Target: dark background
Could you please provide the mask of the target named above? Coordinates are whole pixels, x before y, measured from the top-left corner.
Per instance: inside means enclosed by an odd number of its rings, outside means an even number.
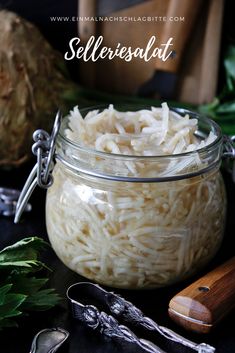
[[[64,53],[67,49],[68,43],[71,38],[77,35],[77,22],[50,21],[50,16],[77,16],[78,12],[78,0],[0,0],[0,8],[8,9],[17,13],[28,20],[36,24],[46,39],[51,43],[53,47]],[[225,0],[224,18],[221,45],[221,62],[219,74],[218,91],[222,88],[224,80],[222,61],[224,53],[229,43],[235,43],[235,34],[234,11],[233,12],[234,4],[234,0]],[[67,61],[66,63],[73,79],[79,82],[78,65],[76,59],[71,61]],[[107,6],[111,7],[111,3],[118,0],[96,0],[98,1],[102,1],[103,7],[107,2]],[[122,0],[122,2],[130,3],[131,0]],[[194,0],[189,0],[193,3]]]

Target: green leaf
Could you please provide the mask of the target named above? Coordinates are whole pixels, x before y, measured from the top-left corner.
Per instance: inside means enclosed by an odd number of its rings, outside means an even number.
[[[217,113],[233,113],[235,114],[235,100],[231,101],[230,101],[220,105],[219,106],[217,110]],[[235,120],[235,115],[234,116],[234,122]]]
[[[26,310],[30,310],[41,311],[49,309],[58,304],[61,299],[58,295],[53,289],[43,289],[29,296],[25,301],[22,307]]]
[[[47,244],[45,241],[39,238],[35,237],[30,237],[32,238],[26,238],[10,246],[6,247],[2,250],[0,252],[0,262],[4,262],[8,261],[9,258],[12,262],[12,260],[16,260],[18,261],[22,259],[23,260],[36,260],[39,251],[44,248]]]
[[[224,134],[231,135],[235,134],[235,45],[230,45],[226,53],[224,60],[225,73],[226,79],[226,83],[219,95],[210,103],[208,104],[201,105],[198,107],[198,111],[203,114],[207,115],[211,118],[215,120],[220,126]]]
[[[3,267],[28,267],[39,266],[39,263],[41,268],[41,263],[35,260],[27,260],[25,261],[10,261],[0,262],[0,268]]]
[[[3,286],[0,289],[0,309],[2,304],[3,306],[3,302],[4,304],[6,294],[9,292],[12,287],[12,284],[7,284]]]
[[[48,269],[43,263],[37,260],[38,256],[40,250],[44,248],[47,243],[41,239],[36,237],[27,238],[20,241],[14,244],[3,249],[0,253],[0,270],[2,269],[10,271],[14,270],[19,273],[39,271],[42,267],[46,267]]]
[[[48,268],[45,264],[38,260],[39,252],[48,244],[41,239],[36,237],[30,237],[22,240],[12,245],[5,248],[0,251],[0,328],[16,326],[17,324],[13,318],[23,314],[27,314],[27,310],[46,310],[52,307],[58,303],[60,299],[53,289],[45,289],[44,287],[48,279],[46,278],[35,277],[40,275],[40,271],[43,267]]]
[[[0,322],[1,320],[2,319],[12,317],[21,315],[22,313],[21,311],[17,310],[20,305],[26,300],[27,296],[22,294],[14,294],[10,293],[5,295],[4,301],[0,306]]]
[[[2,319],[4,320],[0,320],[0,330],[5,327],[18,327],[18,324],[16,323],[17,322],[11,319]]]
[[[228,48],[225,59],[224,60],[224,64],[227,78],[229,78],[235,81],[235,46],[231,45]]]
[[[11,319],[4,319],[0,321],[0,331],[4,328],[17,327],[18,327],[18,326],[17,322]]]
[[[43,287],[47,282],[48,280],[47,278],[43,278],[29,277],[16,275],[11,277],[11,280],[13,284],[13,291],[15,292],[19,292],[19,290],[22,294],[26,294],[29,295],[33,294]]]

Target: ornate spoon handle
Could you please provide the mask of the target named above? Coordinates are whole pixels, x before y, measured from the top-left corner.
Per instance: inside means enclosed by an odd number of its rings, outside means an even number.
[[[112,316],[114,316],[132,324],[139,326],[151,331],[156,331],[168,340],[169,340],[190,348],[200,353],[214,353],[216,348],[204,343],[198,344],[191,341],[163,326],[159,325],[151,319],[147,317],[135,306],[120,296],[111,292],[106,291],[98,285],[88,282],[81,282],[68,287],[67,296],[72,305],[73,316],[81,321],[90,327],[94,329],[98,328],[100,332],[107,336],[122,339],[134,343],[149,352],[156,353],[162,353],[163,351],[152,343],[137,337],[128,327],[119,324],[117,320]],[[92,305],[86,305],[88,300],[92,303],[99,304],[102,306],[102,311]],[[110,315],[103,311],[106,309],[112,314]]]

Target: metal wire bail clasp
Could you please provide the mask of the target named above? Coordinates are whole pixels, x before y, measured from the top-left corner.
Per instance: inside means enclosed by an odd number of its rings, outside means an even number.
[[[224,138],[224,146],[223,157],[226,158],[226,168],[232,175],[232,179],[234,183],[235,181],[235,135],[230,137],[225,135]]]
[[[22,190],[17,203],[15,216],[14,223],[18,223],[22,214],[33,191],[37,185],[45,189],[49,188],[53,182],[53,178],[51,174],[54,166],[54,162],[55,144],[58,133],[60,128],[62,117],[61,113],[58,110],[55,120],[51,136],[45,131],[40,129],[35,131],[33,135],[33,139],[35,142],[32,147],[33,154],[37,156],[37,161],[30,174]]]

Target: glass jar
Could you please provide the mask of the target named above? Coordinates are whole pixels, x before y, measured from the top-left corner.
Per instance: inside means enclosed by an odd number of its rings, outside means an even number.
[[[86,278],[108,286],[123,288],[154,288],[168,285],[188,277],[205,265],[215,254],[220,246],[223,235],[226,205],[225,189],[219,169],[221,162],[223,139],[219,126],[212,121],[195,113],[180,109],[172,109],[183,116],[187,114],[198,119],[198,130],[196,134],[199,138],[208,136],[211,130],[216,136],[216,140],[209,145],[196,151],[176,155],[158,156],[127,156],[101,152],[77,144],[65,138],[65,131],[68,125],[68,119],[64,119],[57,139],[56,154],[57,162],[53,171],[54,184],[48,189],[46,203],[46,220],[48,235],[53,248],[58,256],[68,267]],[[136,173],[140,164],[142,173]],[[84,116],[88,110],[83,110]]]

